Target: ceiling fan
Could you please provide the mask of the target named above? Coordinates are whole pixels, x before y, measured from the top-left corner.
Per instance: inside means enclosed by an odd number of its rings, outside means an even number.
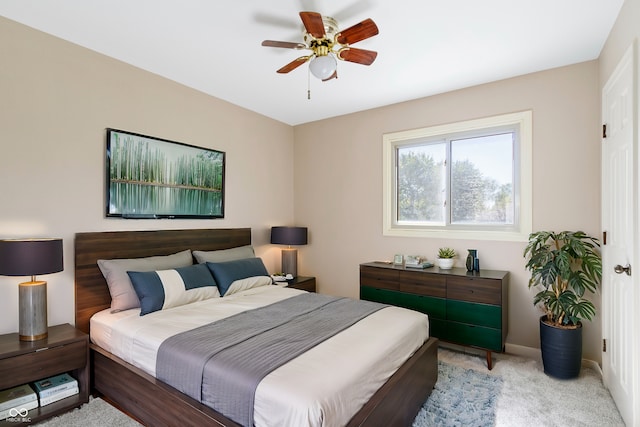
[[[365,65],[371,65],[377,57],[377,52],[363,49],[354,48],[350,45],[374,36],[378,34],[378,29],[373,20],[367,19],[342,31],[338,31],[338,25],[335,19],[316,12],[299,12],[305,30],[303,34],[304,43],[264,40],[262,46],[312,51],[310,55],[302,56],[280,68],[277,72],[283,74],[291,71],[309,61],[309,68],[312,74],[323,81],[330,80],[337,77],[337,59]]]

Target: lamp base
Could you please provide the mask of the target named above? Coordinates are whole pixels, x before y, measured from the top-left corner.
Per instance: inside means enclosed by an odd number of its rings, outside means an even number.
[[[34,341],[44,339],[48,337],[47,312],[47,281],[33,281],[31,282],[24,282],[19,284],[19,341]]]
[[[288,248],[282,250],[282,272],[286,274],[291,274],[294,278],[297,277],[297,249]]]

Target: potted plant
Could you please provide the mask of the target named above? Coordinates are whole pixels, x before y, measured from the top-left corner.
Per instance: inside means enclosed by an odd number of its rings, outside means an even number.
[[[439,248],[438,253],[438,265],[440,269],[452,269],[454,261],[453,258],[457,255],[454,249],[446,247],[442,247],[444,248]]]
[[[541,307],[545,313],[540,319],[540,333],[542,357],[545,373],[551,376],[564,379],[577,377],[580,371],[582,356],[582,320],[590,320],[595,316],[596,308],[592,302],[584,298],[585,292],[595,293],[600,283],[602,274],[602,264],[598,240],[581,231],[565,231],[557,233],[548,231],[540,231],[530,234],[528,244],[524,251],[524,257],[528,259],[526,267],[531,273],[529,288],[536,288],[540,290],[534,297],[534,305]]]

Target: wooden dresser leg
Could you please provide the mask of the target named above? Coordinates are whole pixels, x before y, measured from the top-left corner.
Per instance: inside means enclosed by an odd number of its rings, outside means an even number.
[[[487,351],[486,354],[487,365],[489,370],[492,370],[492,358],[491,351]]]

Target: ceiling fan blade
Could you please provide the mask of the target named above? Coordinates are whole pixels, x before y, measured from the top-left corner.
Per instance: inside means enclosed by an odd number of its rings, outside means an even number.
[[[359,23],[340,32],[337,37],[337,42],[341,44],[353,44],[376,35],[380,32],[379,31],[377,26],[372,19],[367,19]]]
[[[296,59],[284,66],[278,70],[277,69],[277,73],[282,73],[280,74],[288,73],[293,70],[305,63],[312,57],[310,56],[304,56]]]
[[[361,49],[355,48],[347,47],[339,50],[337,54],[338,58],[343,60],[360,64],[365,65],[371,65],[375,60],[377,56],[377,52],[368,50]]]
[[[292,42],[278,41],[268,40],[264,40],[261,45],[263,46],[270,47],[282,48],[295,49],[299,50],[302,49],[306,49],[307,47],[305,44]]]
[[[310,34],[315,38],[319,39],[325,37],[325,31],[324,24],[322,20],[322,15],[316,12],[301,12],[299,13],[306,31]]]

